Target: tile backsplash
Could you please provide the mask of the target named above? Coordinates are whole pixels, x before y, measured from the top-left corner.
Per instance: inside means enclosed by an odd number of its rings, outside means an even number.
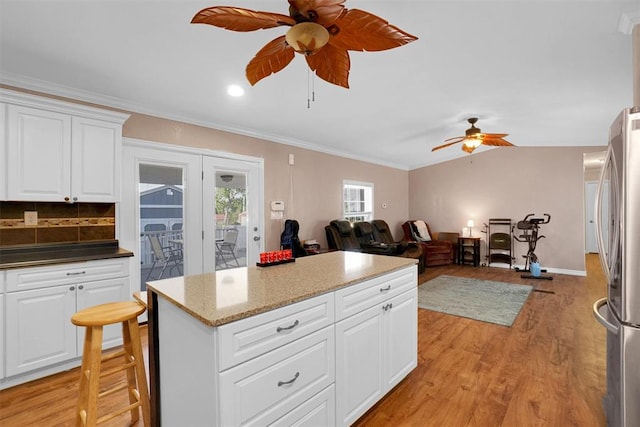
[[[41,202],[12,202],[0,201],[0,246],[8,246],[28,244],[82,242],[100,240],[115,240],[115,204],[109,203],[78,203],[74,204]],[[37,225],[25,225],[24,211],[37,211]]]

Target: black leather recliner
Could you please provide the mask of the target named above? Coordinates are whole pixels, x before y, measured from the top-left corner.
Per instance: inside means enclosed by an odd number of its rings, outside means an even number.
[[[416,242],[410,242],[403,240],[399,241],[395,241],[388,225],[386,221],[377,219],[370,222],[373,228],[375,240],[387,244],[398,244],[399,246],[398,256],[402,256],[419,260],[419,273],[425,272],[424,258],[421,246]]]
[[[399,256],[411,258],[418,260],[418,270],[421,274],[424,270],[424,264],[422,261],[422,250],[419,245],[405,242],[394,242],[391,235],[389,243],[380,241],[373,223],[365,222],[357,222],[353,224],[345,220],[333,220],[325,229],[329,249],[336,250],[353,251],[384,255]],[[381,229],[385,227],[388,231],[388,226],[384,220],[377,220],[385,225],[379,224]]]
[[[329,248],[334,250],[355,251],[361,252],[361,247],[352,227],[351,223],[345,220],[332,220],[329,225],[325,227],[325,231]]]

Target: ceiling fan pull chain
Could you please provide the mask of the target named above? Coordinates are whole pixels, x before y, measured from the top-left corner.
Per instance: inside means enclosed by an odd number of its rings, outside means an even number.
[[[316,73],[309,68],[310,69],[307,69],[308,74],[307,89],[307,107],[309,110],[311,102],[315,102],[315,77]]]
[[[307,108],[310,109],[310,99],[311,101],[310,94],[310,75],[311,71],[308,67],[307,72],[308,72],[307,81]]]

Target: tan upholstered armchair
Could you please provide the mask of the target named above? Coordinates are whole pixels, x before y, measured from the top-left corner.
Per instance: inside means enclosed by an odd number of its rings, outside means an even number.
[[[455,259],[454,245],[449,241],[443,241],[432,238],[433,234],[430,229],[428,224],[421,220],[412,220],[404,222],[402,226],[404,234],[406,240],[419,242],[422,247],[424,258],[424,262],[426,267],[445,265],[453,263]]]

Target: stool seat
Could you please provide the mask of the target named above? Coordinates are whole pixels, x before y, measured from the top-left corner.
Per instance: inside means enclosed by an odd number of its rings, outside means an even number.
[[[122,322],[132,318],[136,318],[145,311],[145,307],[134,301],[118,302],[108,303],[86,308],[74,314],[71,318],[72,323],[77,326],[103,326]]]
[[[132,424],[139,420],[139,409],[142,413],[144,426],[150,426],[150,404],[141,343],[139,333],[138,316],[147,309],[136,301],[124,301],[98,305],[84,309],[72,315],[71,321],[74,325],[86,328],[80,379],[79,394],[75,418],[76,426],[94,426],[129,412]],[[123,349],[114,353],[102,355],[102,339],[104,326],[117,323],[122,323]],[[129,405],[98,417],[98,398],[106,396],[122,390],[127,390]],[[100,377],[112,375],[122,371],[126,372],[126,382],[106,390],[100,391]],[[122,357],[120,365],[103,371],[101,365],[105,362]]]

